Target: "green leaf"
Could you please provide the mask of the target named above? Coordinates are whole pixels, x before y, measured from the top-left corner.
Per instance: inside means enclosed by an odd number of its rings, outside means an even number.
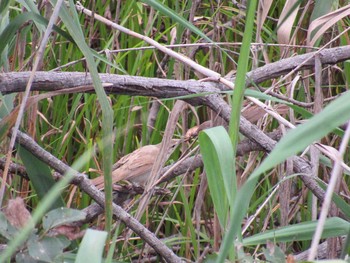
[[[332,10],[332,5],[333,5],[335,1],[334,0],[328,1],[319,0],[315,0],[314,3],[313,11],[310,17],[310,23],[320,17],[328,13]]]
[[[0,19],[1,21],[3,17],[7,15],[8,9],[10,5],[11,0],[10,2],[10,0],[3,0],[1,1],[0,2]]]
[[[13,102],[16,96],[16,93],[12,94],[5,95],[3,96],[0,92],[0,101],[2,102],[0,106],[0,119],[4,118],[7,115],[13,110]]]
[[[0,262],[4,262],[10,258],[16,251],[19,246],[21,246],[28,237],[33,231],[34,227],[48,210],[49,208],[60,195],[64,189],[70,182],[73,178],[73,174],[75,174],[75,171],[81,169],[81,167],[85,165],[85,163],[89,161],[92,154],[92,151],[87,151],[77,159],[75,163],[73,163],[72,167],[62,179],[56,183],[53,187],[41,201],[36,208],[32,213],[32,217],[29,221],[18,233],[15,237],[9,241],[7,247],[0,255]]]
[[[0,42],[0,54],[4,51],[5,47],[12,41],[14,36],[22,26],[25,23],[32,20],[37,22],[46,26],[48,24],[48,20],[41,16],[35,13],[31,12],[26,12],[24,13],[16,16],[7,26],[1,33],[0,36],[1,41]],[[54,30],[69,40],[73,42],[74,42],[72,38],[65,32],[56,26],[54,26],[53,29]]]
[[[269,240],[275,242],[291,242],[295,241],[312,240],[318,221],[310,221],[288,226],[275,230],[271,230],[243,239],[243,245],[247,246],[252,245],[265,244]],[[322,238],[335,237],[348,234],[350,227],[350,223],[342,219],[337,217],[328,218],[325,223],[324,229],[322,234]]]
[[[24,148],[17,145],[18,153],[26,168],[27,173],[31,181],[32,185],[36,192],[40,200],[44,197],[55,184],[56,183],[53,178],[49,166],[40,160],[31,153]],[[60,207],[65,206],[65,204],[62,198],[58,198],[52,205],[51,209]]]
[[[246,84],[246,74],[248,69],[248,65],[250,52],[250,46],[251,44],[254,26],[254,20],[256,9],[257,4],[257,0],[252,0],[248,2],[247,15],[246,19],[242,45],[240,52],[239,57],[234,93],[232,99],[232,107],[231,116],[229,124],[229,133],[230,143],[232,144],[234,153],[233,156],[235,155],[239,137],[239,127],[240,121],[241,107],[243,100],[243,96]],[[223,262],[229,253],[234,239],[231,235],[231,237],[226,233],[223,241],[221,245],[218,262]],[[234,260],[235,251],[231,251],[230,260]],[[233,173],[235,177],[235,163],[233,163]],[[231,210],[232,215],[237,211]]]
[[[195,33],[206,40],[211,43],[213,43],[212,39],[208,37],[200,30],[191,23],[182,17],[178,15],[175,11],[166,6],[158,1],[152,0],[143,0],[143,2],[144,2],[160,12],[165,15],[177,22],[184,27],[189,29],[194,33]]]
[[[343,242],[343,246],[341,254],[340,258],[341,257],[343,259],[348,258],[348,256],[350,253],[350,231],[349,231],[346,236],[345,242]]]
[[[271,242],[267,242],[267,248],[263,249],[263,253],[267,262],[282,263],[286,262],[285,257],[286,257],[282,250],[282,249],[275,245]]]
[[[61,254],[56,257],[54,262],[61,263],[61,262],[68,263],[75,263],[76,257],[77,255],[71,252],[66,252]]]
[[[350,205],[342,198],[339,195],[335,193],[333,193],[332,200],[344,215],[346,218],[346,219],[350,220]],[[318,182],[321,188],[326,191],[327,186],[323,181],[319,180]]]
[[[12,238],[17,234],[18,230],[11,225],[6,218],[3,212],[0,211],[0,235],[8,240],[14,239]]]
[[[240,229],[241,223],[249,205],[249,203],[259,177],[263,173],[274,167],[292,155],[301,151],[313,142],[321,138],[333,130],[338,126],[346,122],[350,117],[350,105],[348,102],[350,98],[350,92],[346,92],[327,106],[324,110],[310,119],[305,123],[290,131],[282,138],[275,148],[264,161],[252,174],[238,192],[237,195],[234,206],[234,214],[231,220],[230,228],[224,238],[224,244],[226,244],[225,251],[228,249],[228,244],[233,241],[238,234]]]
[[[102,262],[102,256],[103,250],[107,236],[107,232],[88,229],[85,234],[78,251],[77,257],[75,262],[77,263],[81,263],[92,262],[97,263]]]
[[[344,61],[344,69],[343,74],[345,79],[347,83],[348,86],[350,83],[350,60],[346,60],[348,61]]]
[[[205,257],[204,262],[205,263],[213,263],[217,261],[218,257],[218,255],[216,254],[207,254],[209,255]]]
[[[63,253],[63,249],[64,249],[69,246],[70,242],[67,238],[61,236],[59,237],[45,237],[35,242],[28,242],[28,247],[29,255],[34,259],[46,262],[53,262],[55,258],[59,255]]]
[[[103,173],[105,177],[105,194],[106,228],[109,232],[111,228],[112,222],[112,183],[111,174],[113,150],[113,111],[99,77],[96,64],[91,50],[85,41],[74,2],[71,0],[69,2],[70,10],[64,5],[61,6],[60,17],[83,54],[84,54],[92,80],[95,91],[102,110],[102,127],[103,147],[102,151],[103,169]],[[52,1],[55,3],[58,1]]]
[[[38,263],[38,260],[33,259],[29,254],[28,252],[20,252],[16,254],[16,263]]]
[[[237,72],[235,82],[235,86],[231,100],[232,105],[231,116],[229,124],[229,133],[234,150],[235,152],[237,147],[239,135],[239,126],[240,122],[241,108],[243,101],[243,97],[246,85],[246,75],[248,68],[248,64],[250,57],[250,49],[252,38],[254,26],[254,21],[255,13],[257,2],[256,0],[250,0],[247,14],[247,18],[245,22],[245,26],[242,44],[240,51],[238,62]]]
[[[46,231],[52,228],[62,225],[74,222],[81,220],[84,220],[86,217],[86,213],[82,211],[79,210],[62,207],[51,211],[46,214],[43,219],[43,227]]]
[[[200,148],[203,158],[204,167],[208,181],[208,185],[214,205],[216,211],[222,228],[225,229],[227,221],[229,208],[229,203],[233,204],[233,200],[236,190],[236,181],[233,162],[234,160],[233,148],[226,130],[221,126],[207,129],[200,133],[199,138]]]
[[[313,11],[310,17],[310,20],[309,25],[317,19],[331,12],[332,11],[332,7],[337,1],[332,0],[328,1],[319,0],[315,0]],[[311,40],[317,32],[322,26],[322,25],[320,22],[319,25],[311,32],[310,36]],[[320,40],[320,38],[317,42],[316,40],[317,44],[314,46],[319,46]]]
[[[311,143],[321,138],[330,132],[331,132],[338,126],[345,123],[350,117],[350,106],[348,102],[350,98],[350,92],[347,92],[327,106],[321,113],[314,116],[310,120],[294,129],[289,131],[279,142],[269,156],[259,168],[257,171],[261,170],[265,171],[280,163],[289,157],[301,151]]]

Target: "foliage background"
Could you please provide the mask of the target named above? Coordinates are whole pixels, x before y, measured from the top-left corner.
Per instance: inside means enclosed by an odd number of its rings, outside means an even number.
[[[176,45],[173,50],[186,55],[199,64],[225,76],[235,75],[240,55],[245,27],[249,23],[246,19],[247,1],[165,1],[161,4],[171,9],[166,15],[162,9],[153,9],[148,1],[85,1],[83,5],[110,20],[165,45]],[[349,45],[348,1],[266,1],[258,1],[254,20],[253,37],[248,60],[248,71],[275,61],[320,49]],[[176,255],[193,261],[202,260],[205,256],[219,251],[225,231],[221,228],[214,207],[215,203],[224,200],[226,196],[215,196],[207,190],[203,169],[198,169],[191,174],[177,178],[166,187],[173,193],[171,197],[155,197],[141,220],[152,232],[158,231],[157,235],[176,251]],[[107,119],[103,119],[104,105],[98,95],[85,93],[62,95],[42,100],[26,111],[20,127],[34,138],[42,147],[67,164],[72,164],[101,141],[106,133],[102,132]],[[96,62],[98,72],[173,79],[177,80],[202,79],[203,75],[154,48],[147,47],[144,41],[110,28],[92,18],[79,14],[77,22],[89,47],[99,53]],[[248,207],[243,209],[246,214],[243,224],[243,232],[240,224],[236,223],[243,237],[251,237],[266,230],[316,219],[322,204],[312,205],[313,197],[293,172],[287,161],[263,173],[254,189]],[[114,150],[110,158],[114,161],[141,146],[160,143],[174,100],[159,101],[154,98],[110,95],[106,97],[113,111]],[[285,77],[268,81],[251,88],[263,92],[270,87],[274,87],[272,94],[303,108],[305,113],[296,112],[290,107],[271,101],[265,102],[294,125],[299,125],[310,117],[307,113],[316,114],[347,89],[350,74],[348,61],[338,65],[324,66],[322,73],[322,100],[317,100],[314,71],[304,71]],[[45,1],[31,2],[2,1],[0,27],[2,34],[0,47],[2,72],[32,70],[35,54],[46,27],[36,16],[51,18],[52,6]],[[81,46],[77,45],[69,25],[61,17],[56,25],[65,33],[53,32],[46,47],[39,69],[45,71],[72,71],[88,72]],[[38,193],[40,187],[18,176],[12,176],[1,199],[6,200],[19,196],[23,198],[27,206],[35,210],[41,198]],[[178,124],[174,137],[183,137],[188,129],[207,120],[217,120],[214,114],[205,107],[199,106],[184,112]],[[260,166],[266,156],[265,152],[252,152],[237,158],[235,170],[238,186],[242,185],[253,171]],[[248,101],[244,101],[242,114],[257,125],[264,132],[272,131],[280,127],[280,123]],[[117,225],[117,244],[113,258],[123,258],[127,260],[140,254],[144,242],[137,239],[123,249],[122,226]],[[72,208],[83,209],[91,203],[91,198],[74,186],[69,186],[62,195],[63,203]],[[93,178],[102,174],[104,149],[100,148],[96,155],[82,164],[81,171]],[[297,254],[310,248],[311,232],[308,239],[296,242],[276,243],[285,254]],[[321,143],[338,149],[343,139],[343,133],[330,133],[324,137],[320,135]],[[262,249],[256,245],[238,250],[237,256],[230,254],[231,260],[243,255],[239,252],[249,253],[251,257],[266,260],[267,252],[261,256]],[[344,201],[342,210],[346,210],[349,193],[347,176],[343,176],[337,190]],[[318,174],[319,178],[328,182],[333,166],[324,164],[321,157]],[[2,105],[21,104],[22,94],[2,96]],[[192,24],[216,45],[209,45],[205,38],[190,31],[186,23],[176,20],[178,16]],[[152,108],[157,103],[161,105],[150,128],[149,116]],[[85,226],[104,229],[105,219],[101,218]],[[6,154],[9,141],[3,140],[1,153]],[[22,156],[15,161],[23,162],[27,169],[32,160],[26,162]],[[175,162],[180,154],[178,150],[171,158]],[[349,158],[346,150],[343,160],[346,164]],[[291,141],[298,145],[300,137]],[[223,94],[229,103],[232,97]],[[191,43],[199,44],[195,46],[185,45]]]

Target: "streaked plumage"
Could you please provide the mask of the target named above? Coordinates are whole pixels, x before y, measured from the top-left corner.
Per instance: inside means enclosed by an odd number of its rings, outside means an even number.
[[[154,163],[159,153],[161,144],[151,145],[144,146],[125,156],[121,158],[118,162],[113,165],[112,178],[113,184],[123,180],[126,180],[130,182],[135,185],[145,186],[149,177]],[[100,176],[92,180],[92,182],[97,188],[102,189],[104,188],[104,177]],[[179,140],[172,140],[171,143],[167,158],[169,157],[179,143]]]

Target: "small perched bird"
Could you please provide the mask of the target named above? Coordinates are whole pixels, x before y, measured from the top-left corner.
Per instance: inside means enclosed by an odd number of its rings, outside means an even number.
[[[127,180],[134,185],[141,186],[145,186],[149,178],[154,163],[157,157],[160,150],[161,144],[151,145],[144,146],[123,157],[117,162],[113,165],[112,170],[112,182],[113,184],[123,180]],[[104,189],[104,178],[105,177],[101,176],[96,178],[92,179],[92,183],[99,189]],[[179,144],[180,140],[173,139],[167,153],[167,159],[171,155]]]

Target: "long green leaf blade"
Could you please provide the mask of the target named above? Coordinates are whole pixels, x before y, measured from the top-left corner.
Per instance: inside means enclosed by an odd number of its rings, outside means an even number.
[[[102,262],[102,257],[104,245],[107,237],[107,232],[94,230],[88,228],[80,245],[75,263],[95,262],[97,263]]]
[[[106,229],[110,232],[112,221],[112,188],[111,173],[113,150],[112,136],[113,130],[113,111],[110,105],[98,74],[97,67],[92,53],[86,42],[81,28],[76,10],[73,1],[69,1],[70,7],[69,11],[64,4],[61,8],[60,16],[74,40],[81,50],[85,57],[92,80],[95,91],[102,109],[102,123],[103,145],[102,153],[105,184],[106,208]]]
[[[229,249],[229,242],[234,240],[237,235],[238,235],[241,223],[246,212],[252,195],[259,177],[263,173],[285,160],[292,155],[301,151],[311,143],[321,138],[345,122],[350,118],[350,105],[348,102],[350,98],[350,92],[347,92],[331,103],[320,113],[311,118],[310,120],[287,133],[280,141],[275,148],[260,166],[253,173],[238,192],[237,197],[235,201],[234,208],[235,213],[232,219],[230,228],[224,238],[224,244],[228,244],[222,249],[226,254]]]
[[[233,198],[235,194],[236,184],[233,161],[233,151],[230,139],[225,129],[221,126],[213,128],[200,132],[199,139],[200,146],[209,187],[212,199],[222,228],[225,229],[226,225],[229,207],[229,203],[233,204]]]
[[[317,221],[310,221],[308,222],[304,222],[297,224],[284,227],[275,230],[271,230],[243,239],[243,245],[252,245],[265,244],[269,240],[275,242],[291,242],[296,241],[311,240],[317,225]],[[348,234],[350,227],[350,223],[340,218],[334,217],[332,218],[328,218],[325,223],[324,229],[322,234],[322,238],[335,237]]]
[[[191,23],[187,21],[187,20],[180,16],[173,10],[172,10],[166,6],[159,2],[154,0],[143,0],[143,2],[144,2],[151,6],[165,15],[168,16],[183,26],[189,29],[194,33],[195,33],[206,40],[211,43],[213,43],[213,41],[208,37],[200,30]]]
[[[56,183],[53,178],[49,166],[37,158],[23,147],[17,146],[20,157],[24,164],[32,185],[41,201]],[[58,197],[52,205],[51,209],[63,207],[66,206],[62,198]]]

